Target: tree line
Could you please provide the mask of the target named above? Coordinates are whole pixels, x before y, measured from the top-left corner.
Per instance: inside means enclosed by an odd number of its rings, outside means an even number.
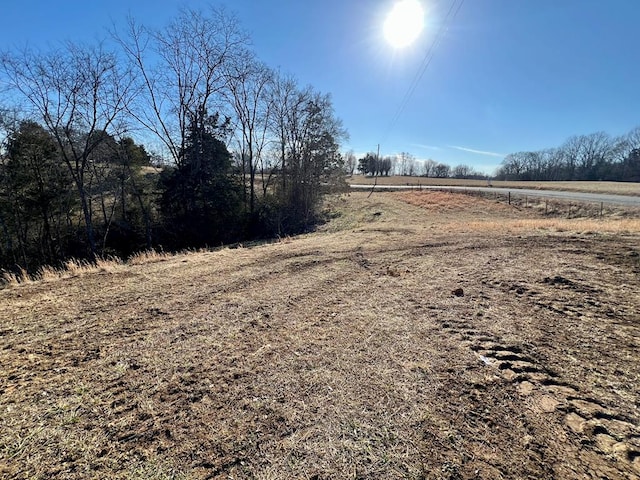
[[[262,63],[251,50],[249,39],[233,16],[220,9],[212,8],[205,12],[184,8],[168,26],[154,30],[129,18],[125,30],[113,30],[109,39],[90,46],[67,43],[46,51],[28,49],[0,52],[0,79],[6,87],[0,107],[0,268],[34,271],[43,264],[57,265],[72,257],[92,260],[105,255],[127,256],[142,249],[161,248],[168,250],[213,246],[236,241],[297,233],[311,228],[318,219],[318,206],[324,192],[342,186],[344,160],[338,151],[347,133],[333,109],[331,98]]]
[[[573,136],[567,139],[560,147],[534,151],[519,152],[506,155],[492,178],[499,180],[528,181],[617,181],[640,182],[640,126],[619,137],[613,137],[604,132]],[[452,167],[447,164],[430,159],[419,161],[411,154],[404,152],[394,156],[379,157],[376,153],[370,152],[358,160],[352,152],[344,156],[347,174],[352,175],[356,170],[364,175],[377,176],[395,175],[466,179],[485,179],[489,177],[468,165],[462,164]]]
[[[476,170],[472,167],[464,164],[457,165],[452,168],[450,165],[430,159],[419,161],[411,153],[403,152],[397,155],[380,157],[377,153],[370,152],[356,161],[355,155],[351,152],[345,155],[345,168],[348,174],[353,175],[356,169],[363,175],[378,176],[400,175],[405,176],[418,176],[436,178],[481,179],[487,178],[485,174]]]
[[[566,140],[560,147],[530,152],[520,152],[506,155],[494,178],[501,180],[545,181],[619,181],[640,182],[640,126],[619,137],[612,137],[604,132],[573,136]]]

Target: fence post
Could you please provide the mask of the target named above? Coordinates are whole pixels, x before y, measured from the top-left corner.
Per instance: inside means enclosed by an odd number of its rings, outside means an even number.
[[[508,204],[511,205],[511,195],[509,190],[508,195]]]
[[[604,216],[603,215],[603,202],[601,202],[600,209],[600,217]]]

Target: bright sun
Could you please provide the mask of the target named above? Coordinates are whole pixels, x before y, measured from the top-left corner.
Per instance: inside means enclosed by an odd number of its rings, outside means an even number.
[[[387,41],[395,48],[399,49],[407,46],[413,43],[418,37],[423,29],[424,13],[422,6],[419,0],[398,0],[388,15],[384,23],[384,34]]]

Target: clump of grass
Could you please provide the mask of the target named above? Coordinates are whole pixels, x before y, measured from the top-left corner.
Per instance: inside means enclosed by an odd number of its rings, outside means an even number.
[[[21,267],[17,272],[1,272],[0,281],[6,287],[13,287],[23,284],[32,283],[40,281],[53,281],[65,278],[77,277],[93,273],[113,273],[118,267],[122,265],[122,260],[114,256],[100,257],[92,262],[87,260],[73,259],[67,260],[61,267],[45,266],[41,267],[36,273],[31,274],[25,269]]]
[[[20,267],[19,271],[13,272],[1,271],[2,275],[0,277],[0,283],[7,287],[13,287],[17,286],[21,284],[30,283],[34,281],[33,277],[29,275],[25,268]]]
[[[71,259],[65,262],[62,268],[44,267],[39,271],[38,278],[44,280],[53,280],[63,278],[77,277],[93,273],[113,273],[118,266],[122,265],[122,260],[114,256],[99,257],[94,261],[75,259]]]
[[[144,250],[146,251],[139,252],[133,255],[129,258],[127,263],[134,265],[140,265],[165,261],[171,257],[172,255],[168,253],[160,251],[152,250]]]
[[[113,273],[117,268],[123,264],[122,260],[115,256],[109,256],[96,259],[95,264],[88,265],[90,273],[97,269],[102,273]]]
[[[36,275],[36,279],[47,281],[57,280],[63,278],[77,277],[96,269],[96,264],[93,264],[85,260],[75,259],[68,260],[60,267],[45,266],[40,269]]]

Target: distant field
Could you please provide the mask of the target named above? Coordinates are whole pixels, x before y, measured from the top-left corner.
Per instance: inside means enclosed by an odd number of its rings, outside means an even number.
[[[627,195],[640,196],[640,183],[620,182],[521,182],[491,181],[491,185],[495,187],[512,188],[523,188],[547,190],[560,190]],[[465,180],[446,178],[434,178],[401,176],[377,177],[377,184],[382,185],[425,185],[448,186],[475,186],[486,187],[489,183],[485,180]],[[347,179],[349,184],[373,184],[376,180],[370,176],[355,175]]]
[[[518,188],[548,190],[560,190],[584,192],[640,196],[640,183],[624,182],[524,182],[498,181],[491,181],[491,186],[506,188]],[[461,186],[473,186],[484,187],[488,186],[488,180],[466,180],[447,178],[441,178],[401,176],[377,177],[377,179],[367,176],[356,175],[345,178],[348,184],[372,184],[376,181],[378,185],[404,185]],[[149,174],[158,174],[161,170],[154,167],[143,167],[143,172]],[[256,185],[262,185],[262,178],[258,175],[256,179]],[[277,178],[276,174],[272,179]]]
[[[640,219],[637,211],[606,210],[604,217],[576,210],[576,219],[480,197],[442,192],[354,192],[330,199],[325,208],[329,220],[317,232],[260,246],[176,255],[140,255],[131,264],[109,263],[0,289],[0,478],[23,479],[345,479],[403,479],[466,480],[640,478]]]

